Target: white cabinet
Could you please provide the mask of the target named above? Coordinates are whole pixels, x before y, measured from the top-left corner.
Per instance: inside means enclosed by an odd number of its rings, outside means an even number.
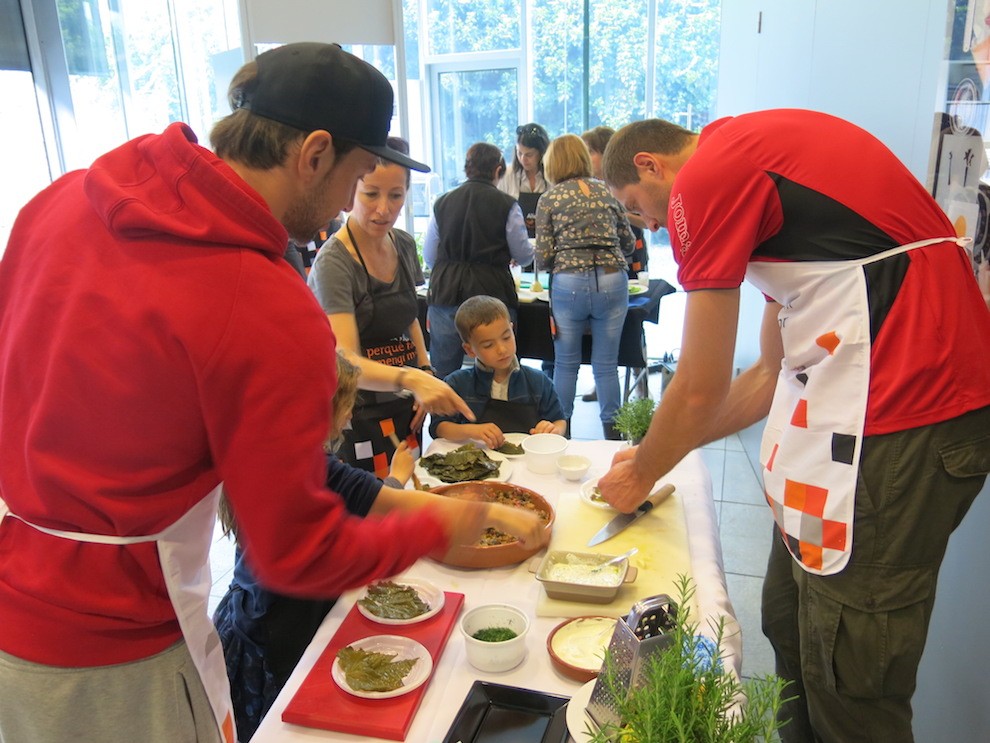
[[[819,110],[851,120],[883,140],[923,183],[926,177],[934,113],[944,97],[943,61],[949,0],[723,0],[718,105],[719,116],[769,108],[794,107]]]

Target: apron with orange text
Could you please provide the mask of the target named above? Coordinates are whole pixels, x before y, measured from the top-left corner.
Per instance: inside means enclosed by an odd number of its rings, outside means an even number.
[[[959,238],[943,237],[910,243],[863,259],[838,262],[749,262],[745,278],[782,306],[778,319],[783,343],[784,357],[761,445],[760,460],[763,470],[765,495],[791,555],[810,573],[828,575],[842,571],[851,555],[855,495],[870,381],[871,335],[865,266],[920,247],[948,242],[963,244]]]
[[[165,583],[185,641],[207,694],[224,743],[235,743],[236,738],[229,684],[220,640],[208,615],[208,602],[211,583],[209,556],[220,494],[219,486],[170,526],[156,534],[148,536],[123,536],[91,534],[50,529],[33,524],[12,513],[0,500],[0,520],[7,514],[46,534],[79,542],[120,545],[156,542]]]

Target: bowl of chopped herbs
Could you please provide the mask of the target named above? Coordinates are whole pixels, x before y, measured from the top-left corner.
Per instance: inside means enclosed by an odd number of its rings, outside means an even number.
[[[507,671],[519,665],[526,656],[526,642],[525,637],[529,628],[529,620],[525,613],[516,607],[506,604],[490,604],[477,607],[468,611],[461,620],[460,627],[466,646],[467,657],[470,664],[479,670],[489,672]]]

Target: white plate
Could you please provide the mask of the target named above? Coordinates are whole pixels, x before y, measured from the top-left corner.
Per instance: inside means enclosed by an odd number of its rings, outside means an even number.
[[[536,301],[537,295],[533,294],[529,289],[519,288],[517,292],[518,299],[520,303],[532,303]]]
[[[433,660],[428,650],[420,643],[409,638],[395,635],[375,635],[353,642],[348,646],[372,652],[386,653],[395,655],[394,661],[408,660],[416,658],[417,662],[403,680],[403,685],[391,691],[377,692],[354,690],[347,684],[345,675],[340,666],[339,659],[335,658],[331,670],[331,675],[339,687],[346,692],[355,696],[370,699],[387,699],[405,694],[419,687],[429,679],[433,668]]]
[[[503,435],[506,442],[521,446],[523,440],[531,434],[519,432],[510,432]],[[493,450],[487,450],[489,454],[494,453],[496,457],[504,457],[511,460],[524,456],[524,454],[506,454]]]
[[[502,482],[508,482],[510,476],[512,471],[512,464],[506,456],[498,452],[487,449],[485,451],[489,458],[501,462],[497,476],[485,478],[485,481]],[[442,485],[451,484],[444,482],[430,474],[420,463],[418,459],[413,470],[423,486],[431,488]],[[449,451],[443,453],[449,453]]]
[[[530,292],[537,300],[545,302],[550,302],[550,297],[549,290],[545,288],[541,292],[537,293]]]
[[[593,729],[598,729],[590,716],[585,710],[590,700],[596,681],[592,680],[583,685],[578,691],[573,694],[565,712],[565,718],[568,730],[575,743],[587,743],[593,738],[586,732],[589,726]]]
[[[648,291],[648,287],[639,284],[633,283],[629,283],[628,286],[629,295],[633,296],[645,293]]]
[[[379,624],[392,625],[406,625],[421,622],[434,616],[443,608],[445,599],[445,592],[428,581],[414,578],[393,579],[396,584],[413,588],[419,596],[431,608],[427,612],[408,619],[401,619],[380,617],[374,614],[358,602],[357,605],[359,612],[368,619]]]
[[[606,502],[597,501],[592,498],[593,490],[597,485],[599,478],[594,478],[583,483],[580,488],[580,497],[583,502],[592,507],[605,510],[616,510]]]

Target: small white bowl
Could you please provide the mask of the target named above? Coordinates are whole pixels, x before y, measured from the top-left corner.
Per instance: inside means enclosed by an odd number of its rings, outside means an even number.
[[[566,451],[569,441],[564,437],[557,434],[542,433],[529,436],[522,441],[527,468],[534,473],[543,474],[554,474],[557,470],[556,459]]]
[[[578,481],[582,479],[588,471],[591,465],[591,460],[587,457],[579,455],[564,455],[558,457],[556,461],[557,468],[560,474],[569,480]]]
[[[526,637],[529,627],[528,617],[518,608],[505,604],[490,604],[477,607],[467,612],[460,621],[460,628],[465,640],[468,662],[478,670],[489,672],[507,671],[519,665],[526,656]],[[496,642],[488,642],[476,639],[472,636],[480,630],[493,627],[508,628],[516,632],[516,637],[508,640]]]

